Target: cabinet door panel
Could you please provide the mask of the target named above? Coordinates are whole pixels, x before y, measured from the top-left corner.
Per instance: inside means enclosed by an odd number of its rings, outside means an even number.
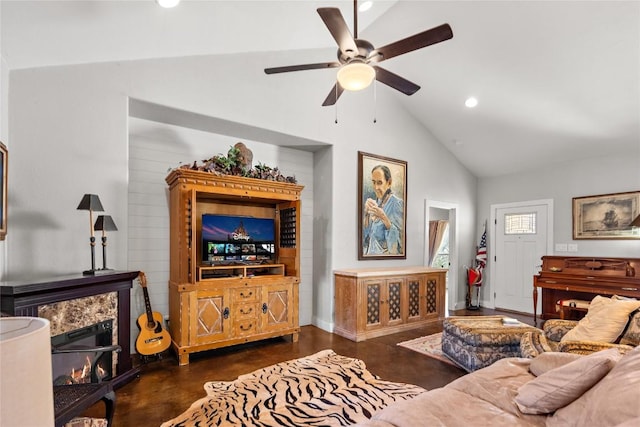
[[[424,291],[424,281],[422,277],[412,277],[407,279],[407,297],[408,301],[407,310],[408,308],[407,319],[409,322],[423,320],[425,310],[422,307],[422,302],[425,298]]]
[[[366,313],[366,328],[368,329],[382,326],[381,309],[381,302],[383,299],[383,285],[382,281],[365,281]]]
[[[194,344],[198,344],[207,343],[224,338],[228,335],[227,326],[227,319],[229,315],[228,299],[223,291],[210,291],[208,292],[197,292],[193,294],[191,331],[191,339]]]
[[[387,279],[372,279],[364,281],[366,301],[366,330],[377,329],[383,327],[396,325],[404,323],[405,314],[404,303],[406,290],[404,290],[405,282],[403,278],[389,278]]]
[[[387,325],[394,325],[403,323],[403,312],[402,305],[404,279],[389,279],[386,284],[386,295],[387,294],[384,305],[385,306],[386,322]]]
[[[440,303],[439,300],[441,297],[441,289],[438,289],[444,285],[440,283],[440,275],[431,275],[426,277],[426,289],[424,301],[425,303],[423,317],[427,319],[432,318],[436,318],[441,315],[439,307],[443,305],[444,302]]]
[[[268,332],[281,329],[286,329],[293,326],[293,292],[292,285],[289,284],[285,285],[273,285],[265,286],[262,291],[264,299],[262,308],[263,316],[263,321],[261,326],[263,332]]]

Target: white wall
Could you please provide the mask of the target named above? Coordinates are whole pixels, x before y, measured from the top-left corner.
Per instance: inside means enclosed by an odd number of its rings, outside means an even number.
[[[9,70],[4,57],[0,57],[0,140],[8,146],[8,122],[9,118],[8,113],[8,100]]]
[[[640,191],[640,143],[638,149],[634,152],[602,158],[588,159],[550,165],[544,169],[505,176],[480,179],[478,185],[478,229],[481,229],[483,222],[490,218],[490,208],[492,204],[510,203],[531,200],[552,199],[554,207],[553,228],[554,243],[577,243],[579,252],[561,252],[554,255],[564,255],[610,257],[640,257],[640,240],[572,240],[572,198],[577,197],[631,191]],[[484,304],[490,299],[488,295],[492,292],[491,278],[488,274],[482,290]],[[492,227],[489,223],[487,233],[490,238]],[[488,253],[490,263],[493,255]]]
[[[461,259],[471,259],[475,242],[475,207],[476,179],[426,130],[394,102],[397,93],[381,85],[377,92],[377,123],[373,124],[374,100],[371,90],[358,93],[344,93],[338,105],[338,124],[334,123],[336,109],[319,106],[333,84],[334,74],[315,72],[268,76],[261,71],[266,64],[285,63],[284,54],[255,54],[184,58],[43,68],[12,71],[10,81],[12,163],[10,178],[13,194],[11,231],[8,238],[12,248],[8,263],[10,276],[78,272],[89,266],[88,213],[75,210],[84,192],[98,194],[109,213],[122,222],[109,245],[110,267],[122,269],[128,268],[128,102],[129,97],[286,134],[331,144],[332,148],[314,154],[314,232],[326,225],[324,232],[314,236],[313,297],[313,322],[329,330],[333,322],[333,270],[339,268],[424,264],[424,200],[428,198],[454,202],[460,206]],[[408,161],[407,240],[407,260],[358,262],[356,249],[357,229],[357,150]]]
[[[6,144],[8,132],[8,84],[9,80],[8,78],[9,72],[8,65],[6,61],[4,51],[0,48],[0,140]],[[0,32],[0,47],[2,46],[2,32]],[[2,8],[0,5],[0,22],[2,15]]]
[[[9,71],[7,63],[5,59],[4,53],[0,48],[0,140],[8,147],[8,122],[9,118],[8,113],[8,99]],[[6,274],[7,264],[6,260],[7,254],[6,245],[5,241],[0,241],[0,281],[4,278]],[[0,31],[0,46],[2,46],[2,37]],[[2,7],[0,7],[0,19],[2,12]]]
[[[449,216],[449,210],[445,209],[430,207],[429,210],[429,217],[430,221],[443,220],[448,220]]]

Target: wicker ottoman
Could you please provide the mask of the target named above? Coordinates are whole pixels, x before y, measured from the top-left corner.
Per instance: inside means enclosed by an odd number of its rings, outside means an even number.
[[[502,325],[503,316],[453,316],[445,319],[443,323],[442,350],[447,356],[469,372],[488,366],[500,359],[508,357],[520,357],[520,339],[525,332],[532,331],[540,331],[536,328],[522,323],[518,325]]]

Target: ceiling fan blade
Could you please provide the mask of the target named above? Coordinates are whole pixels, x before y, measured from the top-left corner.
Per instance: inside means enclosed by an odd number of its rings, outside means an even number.
[[[317,11],[333,37],[337,43],[342,54],[348,56],[353,56],[358,53],[358,48],[352,35],[339,9],[337,8],[318,8]]]
[[[265,68],[264,71],[267,74],[271,74],[298,71],[316,69],[332,68],[339,67],[341,64],[338,62],[327,62],[325,63],[306,64],[298,65],[286,66],[269,68]]]
[[[378,66],[374,66],[374,69],[376,69],[376,80],[377,80],[407,95],[412,95],[420,89],[421,87],[409,81],[404,78]]]
[[[322,106],[329,106],[334,105],[337,101],[338,99],[344,91],[344,90],[337,82],[332,89],[323,103]]]
[[[451,28],[448,24],[444,24],[392,43],[372,51],[369,57],[369,62],[380,62],[402,54],[406,53],[431,45],[453,38],[453,34]]]

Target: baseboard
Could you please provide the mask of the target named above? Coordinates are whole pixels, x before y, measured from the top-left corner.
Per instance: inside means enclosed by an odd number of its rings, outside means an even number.
[[[322,320],[315,316],[314,317],[313,315],[311,324],[327,332],[332,333],[333,333],[334,326],[333,322],[326,322]]]

